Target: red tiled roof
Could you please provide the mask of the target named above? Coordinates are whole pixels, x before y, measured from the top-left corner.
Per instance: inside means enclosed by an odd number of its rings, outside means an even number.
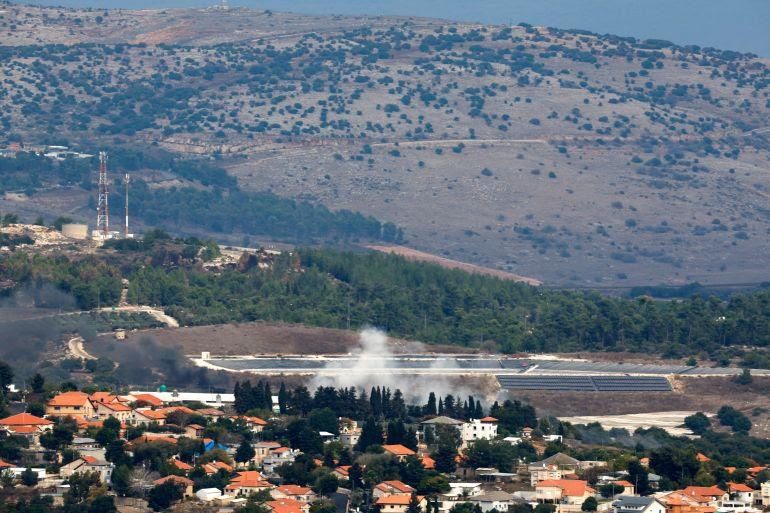
[[[627,481],[623,480],[619,480],[614,482],[614,484],[619,486],[628,487],[634,486],[633,484]]]
[[[284,485],[277,488],[275,490],[288,495],[305,495],[312,492],[312,489],[307,487],[303,487],[296,485]]]
[[[49,406],[82,406],[89,401],[88,395],[84,393],[75,391],[71,391],[60,394],[51,399],[47,404]]]
[[[239,471],[236,476],[232,478],[231,482],[236,482],[242,480],[263,480],[264,478],[261,472],[257,471]]]
[[[753,492],[754,490],[745,484],[729,482],[727,483],[729,491],[734,492]]]
[[[298,501],[291,499],[277,499],[279,500],[269,501],[265,502],[266,507],[267,506],[276,513],[302,513],[302,503]]]
[[[99,405],[109,409],[113,411],[119,412],[132,411],[132,408],[124,404],[116,402],[99,402]]]
[[[349,476],[349,469],[351,468],[350,464],[345,466],[339,466],[334,469],[337,472],[345,476]]]
[[[398,456],[414,455],[415,453],[414,451],[400,444],[396,444],[394,445],[384,445],[382,446],[385,451]]]
[[[488,416],[481,419],[479,420],[482,422],[486,422],[491,423],[498,422],[498,419],[495,418],[490,416]]]
[[[408,485],[398,480],[389,480],[381,482],[377,486],[378,488],[383,489],[383,487],[388,488],[392,488],[402,493],[412,493],[416,490]]]
[[[376,502],[377,505],[409,505],[411,501],[411,495],[391,495],[384,497],[380,497]],[[422,501],[424,497],[417,496],[418,503]]]
[[[52,421],[35,416],[28,413],[18,413],[20,414],[13,415],[0,420],[0,425],[11,426],[33,426],[50,425],[54,424]]]
[[[0,468],[11,468],[15,466],[13,465],[8,463],[1,459],[0,460]]]
[[[424,468],[429,470],[431,469],[435,469],[435,460],[430,457],[426,456],[421,459]]]
[[[132,394],[136,402],[142,402],[156,406],[162,406],[163,401],[157,397],[151,394]]]
[[[164,420],[166,417],[166,415],[159,411],[148,409],[137,409],[136,412],[148,418],[156,420]]]
[[[224,415],[224,412],[220,410],[213,408],[204,408],[202,409],[196,410],[195,413],[202,415],[220,416]]]
[[[224,488],[227,490],[235,490],[243,488],[271,488],[274,486],[272,484],[266,481],[253,479],[248,479],[246,480],[234,481],[229,484]]]
[[[171,458],[170,463],[178,469],[184,471],[189,471],[193,469],[193,466],[190,465],[180,460],[176,459],[172,459]]]
[[[8,426],[6,429],[14,433],[21,434],[26,434],[38,432],[38,427],[34,426],[29,426],[24,425],[20,426]]]
[[[683,491],[684,494],[692,496],[711,497],[720,497],[726,493],[717,486],[704,487],[702,486],[687,486]]]
[[[700,462],[707,462],[711,461],[711,459],[701,453],[698,453],[696,456],[696,460]]]

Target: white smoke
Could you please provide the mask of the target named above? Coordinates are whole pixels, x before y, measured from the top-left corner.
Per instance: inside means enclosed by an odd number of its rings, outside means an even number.
[[[394,351],[394,343],[390,341],[386,333],[376,328],[365,328],[359,332],[359,346],[350,352],[346,361],[329,360],[322,372],[316,375],[310,383],[311,391],[319,386],[354,387],[368,394],[373,386],[389,388],[393,391],[400,389],[407,403],[424,404],[427,400],[430,392],[434,392],[438,398],[450,394],[464,401],[471,394],[477,399],[484,399],[487,409],[496,398],[497,391],[490,390],[488,379],[495,380],[492,376],[479,376],[470,380],[479,384],[475,387],[468,385],[466,377],[459,374],[440,373],[436,370],[455,370],[459,368],[453,359],[434,360],[429,368],[416,369],[411,372],[392,358],[406,354],[425,354],[430,352],[425,345],[415,342],[410,342],[398,347],[398,352]]]

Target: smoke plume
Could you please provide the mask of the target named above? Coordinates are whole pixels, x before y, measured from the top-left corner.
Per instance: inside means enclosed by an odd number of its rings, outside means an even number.
[[[452,395],[463,398],[471,395],[477,398],[485,397],[489,401],[495,401],[497,393],[489,391],[487,386],[480,386],[482,378],[478,378],[476,386],[469,386],[466,377],[426,372],[410,372],[399,366],[398,362],[391,359],[397,355],[392,349],[384,332],[375,328],[365,328],[359,332],[359,346],[350,353],[353,362],[330,361],[324,368],[324,372],[315,376],[310,384],[311,390],[319,386],[352,387],[368,392],[372,386],[384,386],[392,390],[400,389],[407,401],[417,404],[424,403],[432,391],[438,396]],[[419,354],[426,352],[424,345],[416,342],[407,348],[410,354]],[[433,369],[448,369],[446,360],[442,362],[437,361],[433,363]],[[391,367],[393,372],[387,372]]]

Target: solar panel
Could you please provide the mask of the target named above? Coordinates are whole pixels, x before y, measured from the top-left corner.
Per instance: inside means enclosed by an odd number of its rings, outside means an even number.
[[[659,376],[553,376],[531,375],[498,375],[497,379],[501,386],[506,389],[535,390],[591,391],[610,392],[628,391],[632,392],[655,391],[671,391],[671,385],[666,378]]]

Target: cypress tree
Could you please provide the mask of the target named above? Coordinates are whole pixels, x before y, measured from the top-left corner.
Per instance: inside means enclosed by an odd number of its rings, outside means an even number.
[[[434,392],[430,392],[427,404],[423,407],[423,413],[426,415],[437,415],[437,410],[436,397]]]

